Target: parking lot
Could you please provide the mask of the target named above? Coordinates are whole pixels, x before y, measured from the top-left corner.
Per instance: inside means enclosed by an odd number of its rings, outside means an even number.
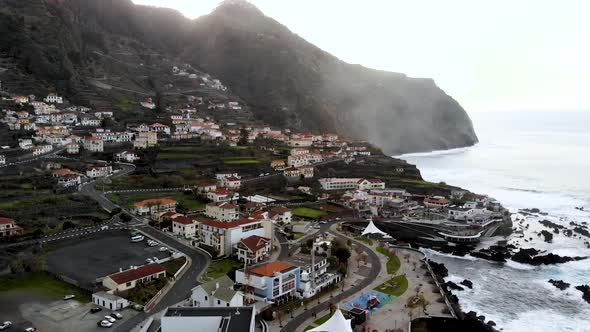
[[[146,263],[146,259],[155,257],[162,259],[170,256],[170,252],[159,252],[160,246],[149,247],[146,242],[148,238],[144,241],[135,243],[130,241],[130,235],[128,231],[109,231],[99,234],[94,238],[57,248],[48,254],[46,261],[49,270],[54,273],[71,279],[80,285],[87,288],[94,288],[96,279],[117,272],[121,269],[127,269],[133,265],[138,266]]]

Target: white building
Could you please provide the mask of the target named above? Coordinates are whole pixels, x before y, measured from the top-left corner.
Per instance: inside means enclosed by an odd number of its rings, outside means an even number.
[[[272,238],[272,224],[270,220],[257,216],[226,222],[210,219],[206,219],[200,220],[199,239],[199,245],[216,253],[218,256],[231,255],[236,244],[243,239],[255,235],[267,238]]]
[[[226,222],[235,220],[239,219],[239,206],[235,205],[228,202],[213,202],[206,205],[205,215],[211,218]]]
[[[108,164],[100,164],[102,165],[97,165],[89,166],[86,171],[86,176],[93,178],[105,177],[111,175],[113,172],[112,166]]]
[[[253,332],[256,330],[255,321],[255,307],[229,307],[169,307],[161,318],[161,332],[193,332],[197,331],[208,332]]]
[[[91,152],[103,152],[104,150],[104,142],[100,138],[92,136],[91,136],[84,138],[83,145],[84,149]]]
[[[103,291],[92,294],[92,301],[94,305],[100,306],[113,311],[121,310],[130,306],[130,302],[127,300],[119,296]]]
[[[69,142],[71,143],[66,144],[66,152],[69,154],[78,154],[79,152],[79,144],[78,144],[74,142]]]
[[[291,223],[292,219],[292,214],[291,210],[285,207],[279,206],[275,207],[273,207],[269,212],[269,218],[274,221],[276,222],[280,222],[284,224],[288,224]]]
[[[357,183],[362,179],[358,178],[322,178],[318,180],[323,190],[340,190],[357,189]]]
[[[2,166],[6,164],[6,159],[4,155],[0,155],[0,166]]]
[[[179,235],[185,238],[192,238],[197,235],[198,227],[198,221],[195,220],[189,217],[183,216],[178,216],[172,220],[172,230],[175,235]]]
[[[48,103],[53,103],[62,104],[63,102],[63,97],[59,96],[55,93],[49,93],[44,99],[45,102]]]
[[[118,272],[107,276],[103,279],[102,283],[104,287],[110,290],[120,292],[129,290],[134,288],[138,285],[144,283],[148,283],[156,279],[165,277],[166,269],[161,265],[157,263],[152,263],[139,266],[135,266],[127,270]]]
[[[252,265],[260,262],[267,258],[270,254],[272,241],[268,238],[253,235],[244,239],[237,243],[234,249],[236,255],[238,260],[245,263],[247,265]]]
[[[123,151],[121,152],[116,154],[115,156],[115,160],[122,161],[130,163],[136,162],[135,161],[141,159],[133,152],[127,151]]]
[[[234,290],[234,282],[226,275],[221,277],[207,282],[195,287],[191,291],[191,295],[190,300],[193,307],[229,307],[244,306],[244,295],[240,292]]]

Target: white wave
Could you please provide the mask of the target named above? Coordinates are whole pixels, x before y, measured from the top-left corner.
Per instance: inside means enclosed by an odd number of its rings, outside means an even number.
[[[469,255],[461,256],[452,255],[452,254],[443,253],[430,249],[424,248],[419,249],[429,258],[435,256],[446,257],[456,259],[472,261],[473,261],[480,259]]]
[[[505,266],[513,269],[522,270],[533,270],[537,267],[536,266],[525,264],[519,263],[512,260],[508,260],[505,264]]]
[[[542,310],[534,310],[518,314],[517,318],[509,321],[501,326],[505,332],[521,332],[525,331],[546,332],[590,332],[590,324],[588,323],[587,316],[582,315],[570,316],[566,316],[550,309],[546,309]],[[535,329],[531,330],[532,326]]]
[[[476,145],[467,147],[458,148],[443,150],[436,150],[428,152],[423,152],[409,153],[395,156],[391,156],[394,158],[401,159],[416,157],[430,157],[447,155],[454,154],[459,154],[467,151],[477,145],[476,143]]]

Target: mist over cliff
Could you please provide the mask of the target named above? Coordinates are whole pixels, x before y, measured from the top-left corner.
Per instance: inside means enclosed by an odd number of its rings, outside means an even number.
[[[306,41],[247,2],[239,0],[225,1],[209,15],[191,21],[174,10],[135,5],[127,0],[0,0],[0,14],[6,24],[0,24],[0,33],[10,33],[0,38],[0,55],[12,54],[23,72],[66,91],[83,97],[80,91],[89,70],[101,74],[115,70],[92,60],[98,51],[106,55],[124,41],[141,60],[150,52],[183,61],[218,78],[249,105],[256,116],[270,124],[300,130],[318,132],[336,131],[345,137],[370,141],[390,154],[447,149],[472,145],[478,141],[468,115],[459,103],[445,93],[430,79],[410,78],[403,74],[380,71],[346,63]],[[27,55],[17,52],[25,44],[34,50]],[[133,81],[132,73],[123,71],[116,74]],[[151,85],[158,86],[158,75],[151,76]]]

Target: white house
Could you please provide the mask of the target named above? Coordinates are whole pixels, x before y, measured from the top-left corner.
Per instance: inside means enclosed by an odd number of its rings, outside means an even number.
[[[6,164],[6,159],[4,155],[0,155],[0,166],[2,166]]]
[[[121,310],[130,306],[130,302],[128,300],[116,295],[103,291],[95,293],[92,294],[92,301],[94,305],[100,306],[113,311]]]
[[[196,236],[198,229],[198,221],[195,220],[189,217],[183,216],[178,216],[172,220],[172,230],[174,234],[182,236],[188,239]]]
[[[69,142],[71,143],[66,144],[66,152],[69,154],[78,154],[79,152],[79,144],[78,144],[74,142]]]
[[[269,218],[274,221],[277,222],[281,222],[285,224],[291,223],[292,219],[292,214],[291,210],[285,207],[279,206],[275,207],[273,207],[269,212]]]
[[[241,186],[241,179],[237,177],[231,176],[230,177],[226,177],[219,181],[219,186],[222,187],[230,189],[239,189]]]
[[[59,96],[55,93],[49,93],[44,99],[45,102],[48,103],[53,103],[62,104],[63,102],[63,97]]]
[[[255,235],[248,237],[243,239],[235,245],[234,250],[238,260],[247,264],[248,265],[252,265],[260,262],[265,259],[270,255],[272,242],[271,239]]]
[[[210,191],[206,193],[206,197],[212,201],[215,202],[219,202],[230,201],[232,197],[231,192],[228,190],[224,188],[218,188],[213,191]]]
[[[112,165],[106,164],[100,164],[98,165],[93,165],[88,167],[86,171],[86,176],[92,178],[105,177],[111,175],[113,172]]]
[[[211,218],[219,220],[226,222],[236,220],[239,218],[239,206],[235,205],[228,202],[211,202],[206,205],[205,215]]]
[[[154,215],[161,212],[175,211],[176,209],[177,201],[173,199],[167,198],[157,198],[153,199],[148,199],[137,202],[135,202],[133,207],[132,212],[137,215]]]
[[[148,283],[156,279],[165,277],[166,269],[161,265],[157,263],[152,263],[141,266],[133,267],[127,270],[118,272],[107,276],[103,279],[102,283],[104,287],[110,290],[120,292],[129,290],[134,288],[138,285],[144,283]]]
[[[89,136],[84,139],[83,144],[84,149],[91,152],[103,152],[104,150],[104,144],[103,140],[97,137],[93,136]]]
[[[218,256],[231,255],[234,247],[241,240],[250,236],[255,235],[267,238],[272,238],[272,225],[270,220],[257,216],[226,222],[220,221],[208,218],[200,220],[199,239],[199,246],[209,249],[217,254]]]
[[[193,307],[227,307],[244,306],[244,296],[241,292],[234,290],[234,282],[226,275],[221,277],[207,282],[195,287],[191,291],[191,295],[190,300]]]
[[[97,127],[101,125],[102,121],[102,120],[93,115],[87,114],[80,116],[80,122],[81,126],[90,127]]]
[[[135,161],[141,159],[133,152],[127,151],[123,151],[121,152],[116,154],[115,157],[116,160],[131,163],[135,162]]]

